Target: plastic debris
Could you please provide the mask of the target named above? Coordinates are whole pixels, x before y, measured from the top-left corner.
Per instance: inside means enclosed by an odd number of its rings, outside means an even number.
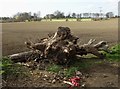
[[[78,77],[74,77],[70,79],[68,80],[70,81],[62,81],[66,84],[69,84],[70,86],[68,87],[80,87],[80,82],[81,78],[77,76]]]

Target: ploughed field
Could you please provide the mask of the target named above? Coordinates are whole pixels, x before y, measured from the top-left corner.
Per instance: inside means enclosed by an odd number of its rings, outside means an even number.
[[[36,42],[40,39],[44,37],[47,37],[47,34],[50,33],[56,32],[57,28],[60,26],[66,26],[70,28],[73,34],[79,37],[80,38],[79,43],[82,44],[87,43],[92,37],[92,39],[96,39],[96,43],[101,40],[103,40],[108,41],[108,42],[110,46],[116,43],[117,43],[118,37],[118,19],[110,19],[112,20],[98,21],[93,21],[79,22],[75,21],[77,22],[28,22],[10,23],[3,23],[2,26],[3,30],[2,28],[2,48],[3,46],[2,51],[4,56],[11,54],[12,54],[25,51],[28,50],[24,44],[25,41],[31,40],[32,42]]]
[[[31,40],[32,42],[36,42],[40,39],[44,37],[47,37],[47,34],[50,33],[56,32],[57,28],[60,26],[65,26],[70,28],[72,33],[80,38],[79,43],[81,45],[88,42],[90,38],[91,39],[96,39],[96,43],[102,40],[108,41],[108,44],[111,46],[117,43],[118,37],[118,19],[110,19],[112,20],[98,21],[78,22],[36,22],[16,23],[5,23],[1,26],[3,26],[2,41],[2,51],[4,56],[11,54],[22,52],[28,50],[24,43],[26,41]],[[98,62],[102,62],[98,64],[84,70],[80,70],[83,74],[84,79],[83,83],[84,83],[86,87],[118,87],[118,63],[110,62],[99,59],[93,58],[88,58],[85,60],[81,60],[81,62],[84,61],[88,60]],[[28,72],[34,74],[28,77],[14,76],[14,75],[11,77],[8,76],[6,80],[3,82],[3,86],[10,86],[25,87],[23,86],[32,87],[63,87],[63,83],[58,83],[52,84],[54,83],[48,83],[48,80],[43,80],[44,78],[38,76],[41,76],[41,72],[43,75],[48,74],[48,76],[50,76],[50,80],[53,76],[49,75],[47,71],[43,71],[39,70],[35,69],[37,70],[32,70],[32,72]]]

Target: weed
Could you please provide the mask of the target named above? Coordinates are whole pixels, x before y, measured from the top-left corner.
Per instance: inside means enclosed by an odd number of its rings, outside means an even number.
[[[73,64],[69,65],[69,67],[65,68],[61,65],[58,65],[54,64],[48,67],[47,70],[53,72],[58,73],[60,70],[63,74],[64,72],[64,74],[66,77],[70,77],[76,74],[74,73],[77,71],[79,71],[83,69],[89,68],[92,64],[92,62],[90,61],[85,61],[77,60],[73,60],[75,61],[71,63]]]
[[[0,70],[0,75],[1,73],[3,77],[6,78],[9,76],[15,76],[13,77],[18,76],[20,75],[21,76],[26,76],[27,74],[27,72],[26,72],[24,67],[18,64],[13,63],[9,58],[5,57],[3,57],[1,61],[2,62],[0,66],[2,67],[1,72]]]
[[[110,48],[110,49],[112,53],[104,53],[106,56],[106,60],[111,61],[118,61],[116,62],[120,61],[120,44],[118,44],[114,46]]]
[[[53,64],[46,69],[49,71],[58,73],[61,69],[61,67],[59,65]]]

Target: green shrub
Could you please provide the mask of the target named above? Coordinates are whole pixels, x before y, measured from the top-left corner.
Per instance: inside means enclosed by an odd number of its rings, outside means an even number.
[[[105,53],[106,55],[106,59],[112,61],[120,61],[120,44],[118,44],[110,48],[111,52],[112,53]]]

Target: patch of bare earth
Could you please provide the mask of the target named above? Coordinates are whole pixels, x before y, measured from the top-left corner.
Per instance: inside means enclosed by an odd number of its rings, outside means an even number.
[[[118,63],[102,63],[104,64],[99,64],[90,68],[88,72],[87,70],[88,74],[88,77],[84,79],[86,80],[84,81],[87,87],[118,87],[119,83],[118,85]]]

